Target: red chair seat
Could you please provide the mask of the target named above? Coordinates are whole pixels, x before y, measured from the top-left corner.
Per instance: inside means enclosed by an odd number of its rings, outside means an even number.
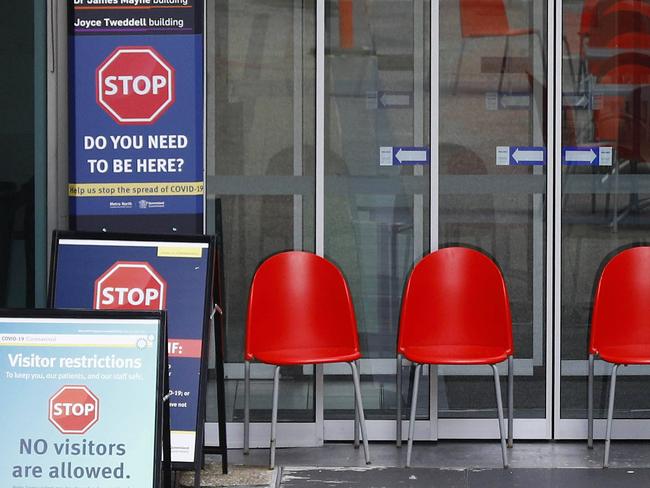
[[[617,346],[606,346],[602,347],[597,351],[600,358],[611,363],[624,364],[650,364],[650,344],[629,344],[631,345]]]
[[[476,346],[470,345],[432,345],[428,346],[410,346],[404,356],[413,362],[427,364],[459,364],[468,365],[495,364],[507,359],[508,355],[504,350],[504,346],[494,347],[480,345]]]
[[[314,364],[345,362],[350,362],[363,357],[359,351],[347,350],[343,350],[339,347],[329,347],[315,348],[290,349],[266,350],[255,353],[255,359],[264,363],[285,366],[293,365]]]

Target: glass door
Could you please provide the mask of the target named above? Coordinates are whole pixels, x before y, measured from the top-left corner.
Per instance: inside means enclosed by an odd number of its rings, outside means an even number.
[[[315,251],[315,111],[315,75],[316,9],[314,0],[291,0],[280,2],[261,2],[250,0],[213,0],[206,2],[207,88],[207,151],[207,231],[222,236],[224,263],[225,354],[226,396],[229,447],[242,447],[244,408],[244,341],[248,292],[254,271],[266,257],[285,250]],[[317,404],[315,400],[316,376],[313,368],[283,367],[280,372],[278,446],[313,446],[322,443],[322,422],[318,422]],[[251,373],[250,447],[269,447],[272,399],[273,366],[253,362]],[[210,444],[217,441],[216,410],[209,407],[207,437]],[[216,405],[216,392],[209,389],[208,405]]]
[[[512,311],[515,352],[514,369],[514,434],[516,438],[550,438],[551,428],[549,296],[547,276],[552,255],[549,251],[549,166],[552,162],[547,149],[550,144],[548,118],[548,71],[547,66],[549,13],[547,1],[519,2],[499,0],[440,0],[439,5],[439,131],[436,163],[432,168],[437,189],[437,212],[433,212],[433,225],[437,227],[439,248],[454,245],[472,246],[491,256],[502,269],[508,288]],[[440,366],[438,370],[437,402],[439,438],[498,438],[493,381],[489,367],[462,367]],[[507,368],[502,364],[501,374],[505,385]]]
[[[430,248],[430,44],[430,2],[422,0],[408,2],[389,0],[375,1],[326,0],[325,28],[324,255],[340,266],[350,285],[355,305],[363,356],[360,366],[365,410],[370,439],[395,439],[396,385],[395,352],[402,289],[410,269]],[[328,364],[324,370],[324,418],[326,439],[350,439],[353,434],[353,392],[348,367]],[[418,425],[418,438],[431,439],[436,437],[436,424],[432,420],[429,388],[422,388]]]
[[[208,87],[208,229],[224,233],[228,429],[231,446],[239,447],[243,438],[243,343],[247,292],[254,270],[265,257],[286,249],[304,249],[323,255],[338,265],[348,280],[355,304],[363,355],[360,366],[369,437],[373,440],[394,440],[400,427],[405,439],[413,367],[408,363],[397,373],[395,351],[402,291],[412,265],[430,251],[453,245],[473,246],[494,258],[504,273],[511,299],[515,342],[514,437],[550,439],[552,406],[552,319],[553,200],[554,135],[549,86],[556,65],[547,61],[554,37],[554,3],[495,0],[292,0],[285,2],[219,0],[207,3]],[[326,440],[353,439],[353,388],[347,365],[282,369],[278,443],[287,446],[317,445]],[[488,367],[425,367],[417,412],[415,439],[499,437],[492,374]],[[268,366],[253,366],[251,447],[268,447],[272,380]],[[209,424],[208,442],[216,442],[216,424]],[[396,388],[398,373],[403,385],[401,399]],[[400,406],[403,419],[395,421]]]
[[[595,283],[606,261],[623,248],[648,242],[650,219],[647,202],[650,195],[650,183],[647,164],[650,160],[648,122],[650,102],[649,11],[647,2],[584,1],[563,1],[556,20],[561,27],[562,56],[557,58],[562,97],[555,102],[561,126],[561,144],[555,148],[562,163],[556,167],[557,201],[556,243],[558,272],[556,276],[556,351],[555,386],[556,390],[555,433],[556,438],[587,438],[588,344],[591,313]],[[646,394],[650,371],[647,367],[632,366],[619,369],[616,392],[613,437],[635,439],[650,437],[650,399]],[[609,379],[612,365],[597,360],[595,364],[594,397],[594,438],[604,438]]]
[[[547,67],[549,11],[548,2],[506,2],[502,0],[366,1],[326,1],[324,205],[324,254],[340,266],[350,283],[356,307],[364,355],[360,370],[370,439],[393,440],[396,434],[395,412],[401,405],[402,435],[405,439],[413,367],[407,364],[401,372],[403,398],[396,398],[395,348],[402,290],[413,264],[431,250],[452,245],[472,246],[492,256],[503,270],[510,291],[515,339],[515,435],[519,438],[551,438],[551,371],[548,276],[551,265],[548,211],[552,206],[549,166],[548,71]],[[499,437],[492,374],[488,367],[443,367],[424,371],[424,380],[430,388],[420,388],[415,439]],[[325,439],[352,439],[353,400],[351,384],[345,368],[326,367],[324,386]]]

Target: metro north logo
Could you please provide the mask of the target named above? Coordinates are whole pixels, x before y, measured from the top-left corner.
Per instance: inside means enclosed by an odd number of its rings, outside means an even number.
[[[97,68],[96,77],[96,96],[98,105],[111,116],[120,125],[136,124],[152,124],[175,102],[175,71],[172,65],[152,47],[143,47],[129,46],[116,48]]]
[[[99,400],[86,386],[76,385],[66,385],[56,392],[49,400],[49,413],[48,418],[61,433],[68,434],[85,434],[99,419]]]
[[[164,310],[166,303],[167,283],[157,271],[147,262],[136,262],[118,261],[109,268],[95,281],[93,307],[98,310]]]

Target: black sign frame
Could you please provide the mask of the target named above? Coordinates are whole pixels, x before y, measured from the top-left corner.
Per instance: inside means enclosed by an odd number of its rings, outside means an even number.
[[[214,240],[213,236],[165,234],[157,235],[150,234],[108,233],[68,231],[54,231],[52,241],[52,248],[47,302],[49,307],[55,308],[55,301],[57,281],[56,276],[58,261],[58,249],[60,240],[117,241],[128,243],[142,242],[161,243],[198,243],[207,244],[207,272],[203,302],[204,306],[203,312],[201,358],[199,386],[197,394],[197,413],[195,430],[196,434],[194,450],[194,460],[190,462],[172,460],[172,470],[192,470],[199,474],[204,462],[204,443],[206,416],[207,383],[208,377],[209,328],[214,304],[213,297],[215,265]]]
[[[152,488],[157,488],[162,485],[160,480],[164,480],[164,486],[169,486],[170,474],[168,468],[163,461],[163,449],[169,450],[165,438],[169,430],[169,425],[164,425],[166,419],[164,394],[166,386],[167,347],[166,349],[167,338],[166,311],[104,311],[71,309],[0,309],[0,318],[7,319],[31,319],[98,320],[156,320],[158,324],[158,340],[156,384],[154,422],[154,440]]]

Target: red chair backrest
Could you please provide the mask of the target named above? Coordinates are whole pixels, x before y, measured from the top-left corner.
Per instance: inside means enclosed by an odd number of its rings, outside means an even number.
[[[585,0],[582,10],[579,32],[579,35],[584,36],[589,35],[591,28],[594,16],[595,10],[599,1],[597,0]]]
[[[339,348],[342,354],[359,352],[359,344],[353,304],[349,290],[343,275],[335,265],[323,258],[308,252],[290,251],[274,255],[263,262],[254,275],[249,296],[245,352],[245,360],[251,360],[261,351],[303,350],[311,348]]]
[[[618,12],[636,12],[642,15],[650,15],[650,4],[644,1],[634,0],[619,0],[611,4],[603,7],[602,10],[602,14],[607,15]]]
[[[624,250],[613,257],[604,268],[598,282],[592,314],[589,350],[590,354],[597,354],[599,349],[606,345],[610,346],[636,344],[650,344],[650,246],[641,246]]]
[[[598,24],[593,26],[589,36],[588,45],[592,48],[624,48],[629,49],[636,46],[625,45],[630,42],[621,42],[626,39],[623,35],[632,33],[643,34],[650,34],[650,10],[644,13],[628,10],[620,10],[602,17]]]
[[[633,149],[623,142],[625,138],[620,135],[634,129],[624,124],[627,119],[629,124],[635,121],[629,120],[625,93],[620,95],[600,95],[600,107],[594,110],[595,139],[615,146],[621,157],[634,158],[639,154],[634,154]],[[634,52],[629,52],[617,55],[603,61],[598,65],[597,83],[604,85],[645,85],[650,84],[650,55]]]
[[[508,356],[513,352],[511,312],[505,282],[497,265],[482,252],[462,247],[450,247],[433,252],[416,264],[408,280],[403,298],[398,343],[398,353],[404,353],[410,346],[443,345],[466,345],[502,347]]]
[[[509,29],[509,24],[507,14],[503,0],[459,0],[461,31],[462,37],[491,36],[505,35]]]

